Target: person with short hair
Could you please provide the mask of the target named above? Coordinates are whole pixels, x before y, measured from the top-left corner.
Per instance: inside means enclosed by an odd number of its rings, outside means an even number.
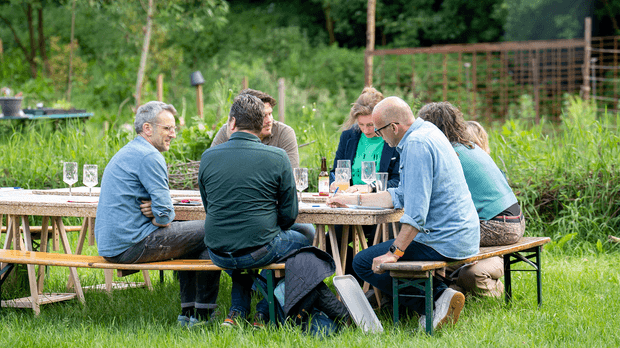
[[[465,259],[478,254],[480,235],[478,217],[459,161],[450,143],[443,133],[432,124],[414,116],[408,104],[400,98],[389,97],[376,104],[372,114],[376,134],[399,152],[401,164],[399,186],[385,192],[353,195],[337,195],[326,202],[331,206],[340,207],[350,205],[373,206],[401,209],[405,211],[400,220],[402,226],[397,238],[368,248],[358,253],[353,261],[353,268],[362,279],[391,296],[392,292],[392,277],[379,268],[382,263],[393,263],[399,260],[408,261],[452,261]],[[456,323],[465,302],[464,294],[447,287],[445,283],[436,278],[433,282],[433,296],[434,300],[433,325],[436,329],[445,324]],[[425,301],[416,297],[404,297],[400,303],[421,314],[420,325],[425,324]],[[412,289],[413,294],[422,295],[422,290]]]
[[[261,100],[249,94],[241,94],[235,97],[229,116],[227,129],[231,132],[230,139],[226,142],[208,149],[202,154],[198,179],[201,196],[206,213],[205,226],[205,241],[214,264],[232,271],[231,308],[222,326],[236,326],[238,321],[246,318],[250,311],[252,280],[249,275],[240,273],[242,269],[257,268],[276,262],[290,253],[312,243],[304,235],[291,229],[298,215],[298,204],[293,171],[286,153],[283,149],[262,144],[259,137],[263,126],[265,106]],[[257,328],[269,318],[267,301],[263,299],[257,306],[254,323]]]
[[[523,236],[525,228],[525,220],[517,200],[504,175],[487,152],[480,148],[471,137],[462,113],[459,109],[448,102],[426,104],[419,112],[417,116],[436,125],[448,138],[457,154],[464,172],[465,178],[480,220],[480,246],[488,246],[509,245],[517,242]],[[504,287],[500,279],[504,274],[503,261],[502,257],[493,257],[455,268],[447,268],[447,276],[454,280],[452,287],[461,290],[469,291],[482,296],[501,297],[504,291]]]
[[[208,259],[208,253],[204,241],[204,221],[174,221],[175,214],[170,194],[166,162],[162,154],[169,149],[171,140],[176,138],[175,118],[176,110],[172,105],[156,101],[151,101],[139,107],[136,114],[134,126],[138,136],[118,151],[105,167],[101,182],[101,191],[98,204],[95,227],[95,233],[99,255],[103,256],[109,262],[126,264],[151,262],[173,259]],[[206,324],[217,307],[216,300],[218,296],[220,272],[179,271],[181,312],[177,319],[180,325],[188,327]]]
[[[263,121],[263,126],[258,136],[263,144],[280,148],[286,151],[290,161],[292,168],[298,168],[300,164],[297,141],[295,131],[289,126],[279,121],[273,120],[273,108],[277,103],[276,99],[264,92],[257,90],[246,88],[238,94],[246,94],[254,96],[262,101],[265,106],[265,115]],[[296,223],[290,228],[305,235],[312,244],[316,231],[313,224],[306,224]],[[211,148],[229,140],[231,133],[227,122],[220,129],[211,143]]]

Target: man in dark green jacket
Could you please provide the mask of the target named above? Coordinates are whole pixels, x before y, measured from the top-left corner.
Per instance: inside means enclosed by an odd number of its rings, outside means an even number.
[[[199,173],[199,186],[206,214],[205,226],[209,227],[205,235],[205,242],[214,263],[221,267],[235,270],[260,267],[275,262],[293,251],[311,243],[302,233],[290,230],[298,214],[298,208],[294,177],[287,153],[282,149],[261,144],[259,137],[263,124],[264,104],[257,98],[247,94],[241,94],[235,98],[229,115],[228,128],[232,133],[229,141],[206,150],[202,155]],[[252,278],[233,270],[232,301],[230,312],[223,325],[236,326],[236,319],[244,319],[250,311]],[[267,317],[267,303],[263,300],[257,306],[256,326]]]

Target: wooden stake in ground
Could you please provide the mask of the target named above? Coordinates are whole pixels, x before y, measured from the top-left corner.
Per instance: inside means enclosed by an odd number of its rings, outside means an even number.
[[[196,87],[197,93],[197,113],[202,119],[203,115],[203,96],[202,85],[203,85],[205,81],[200,71],[195,71],[190,75],[190,79],[191,85]]]
[[[70,104],[71,100],[71,96],[72,76],[72,63],[73,59],[74,41],[75,16],[75,10],[76,0],[74,0],[72,6],[71,32],[70,43],[70,49],[69,64],[68,75],[67,96],[67,100]]]
[[[163,102],[163,82],[164,76],[163,74],[159,74],[157,80],[157,100],[161,102],[162,100]]]

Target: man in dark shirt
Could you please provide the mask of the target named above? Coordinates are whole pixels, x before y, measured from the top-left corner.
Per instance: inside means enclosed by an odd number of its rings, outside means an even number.
[[[199,186],[206,214],[205,226],[209,227],[205,234],[205,242],[214,263],[221,267],[236,270],[259,267],[275,262],[293,251],[311,243],[302,233],[290,230],[298,214],[298,205],[291,165],[286,152],[282,149],[261,144],[259,137],[263,124],[264,104],[257,98],[246,93],[235,97],[229,116],[228,127],[231,133],[230,140],[207,150],[202,155],[199,173]],[[250,310],[252,279],[247,275],[242,275],[240,271],[232,271],[232,307],[222,326],[235,326],[237,319],[245,319]],[[268,317],[267,302],[263,300],[257,306],[256,327]]]

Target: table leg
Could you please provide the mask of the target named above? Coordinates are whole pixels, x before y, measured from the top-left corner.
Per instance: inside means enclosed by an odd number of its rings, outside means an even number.
[[[344,275],[342,267],[342,261],[340,258],[340,254],[338,249],[335,231],[335,226],[333,225],[329,225],[328,228],[328,232],[329,234],[332,253],[332,258],[333,256],[336,266],[336,274],[337,276]]]
[[[82,224],[78,238],[77,246],[75,251],[76,255],[80,255],[82,251],[88,229],[89,226],[88,221],[89,217],[85,217],[83,220]]]
[[[42,218],[41,241],[39,251],[42,252],[47,252],[47,245],[49,236],[48,225],[49,217],[45,216]],[[40,265],[38,271],[38,290],[43,289],[45,276],[45,266]]]
[[[349,229],[350,225],[344,225],[342,230],[342,234],[340,244],[340,254],[341,262],[343,273],[346,268],[346,262],[348,251],[348,245]]]
[[[27,267],[28,277],[31,295],[30,300],[31,305],[35,315],[40,315],[40,305],[39,296],[41,292],[37,282],[36,275],[35,265],[28,264]],[[23,232],[25,240],[24,247],[22,250],[32,251],[32,246],[31,233],[27,216],[21,216],[23,227]],[[20,239],[20,243],[23,243],[21,236]],[[18,228],[19,232],[19,226],[20,225],[16,224]]]
[[[66,254],[72,254],[62,219],[61,217],[53,217],[58,227],[58,231],[62,242],[64,250]],[[75,291],[80,302],[84,304],[85,300],[80,281],[75,267],[69,267],[70,275],[73,280]]]
[[[93,217],[89,217],[88,220],[88,232],[89,230],[88,237],[88,242],[89,246],[94,246],[95,244],[95,236],[94,232],[95,218]]]

